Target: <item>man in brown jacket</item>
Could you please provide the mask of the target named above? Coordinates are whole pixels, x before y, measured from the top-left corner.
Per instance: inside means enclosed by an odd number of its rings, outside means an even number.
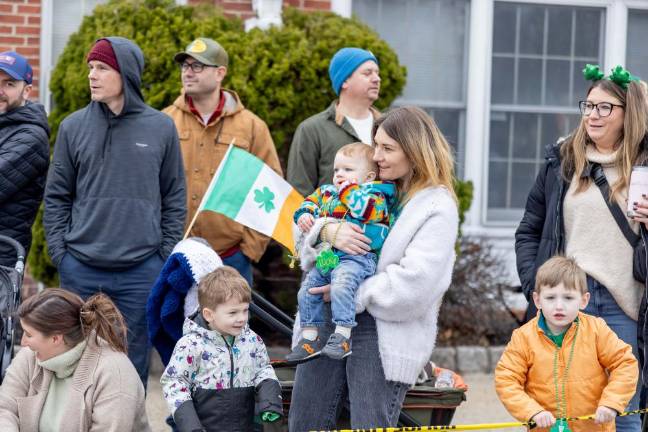
[[[228,55],[221,45],[211,39],[201,37],[190,43],[184,51],[177,54],[174,60],[181,65],[182,92],[172,105],[164,110],[174,121],[179,134],[187,185],[187,221],[191,221],[212,178],[222,160],[229,145],[233,140],[235,146],[246,150],[260,159],[278,173],[282,174],[278,156],[266,123],[244,107],[236,93],[221,87],[228,72]],[[204,212],[198,218],[191,231],[191,235],[205,238],[220,256],[224,264],[236,268],[248,282],[252,283],[251,261],[258,261],[266,249],[269,238],[222,215],[211,212]]]

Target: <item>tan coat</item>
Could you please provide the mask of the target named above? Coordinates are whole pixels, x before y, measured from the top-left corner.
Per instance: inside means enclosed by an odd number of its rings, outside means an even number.
[[[594,414],[598,406],[605,406],[622,413],[636,390],[638,375],[638,364],[629,345],[619,339],[601,318],[579,313],[579,327],[572,361],[565,386],[567,409],[567,418]],[[521,421],[528,421],[536,414],[546,409],[557,417],[553,362],[556,346],[538,326],[538,316],[514,332],[496,368],[495,375],[495,386],[500,399],[512,416]],[[574,339],[575,323],[565,334],[562,346],[558,352],[558,376],[562,378]],[[614,422],[597,425],[591,420],[569,422],[572,432],[615,431]],[[562,394],[562,379],[559,379],[559,390]],[[549,429],[533,429],[541,432]]]
[[[113,350],[102,341],[99,346],[90,342],[84,351],[73,376],[73,381],[60,428],[61,432],[150,432],[145,407],[145,393],[137,372],[126,355]],[[53,373],[39,366],[34,352],[27,348],[22,348],[10,364],[0,390],[0,432],[38,432],[40,417],[48,392]]]
[[[205,126],[190,110],[183,92],[172,105],[163,110],[173,119],[179,134],[185,170],[187,193],[187,225],[190,223],[213,176],[222,160],[231,141],[235,138],[235,146],[243,149],[258,157],[277,173],[282,174],[277,152],[267,126],[263,121],[243,106],[235,92],[223,90],[226,99],[222,115],[215,119]],[[205,238],[219,255],[229,249],[238,246],[247,257],[254,261],[259,261],[266,248],[270,238],[241,225],[222,215],[211,212],[204,212],[198,218],[191,231],[191,235]]]

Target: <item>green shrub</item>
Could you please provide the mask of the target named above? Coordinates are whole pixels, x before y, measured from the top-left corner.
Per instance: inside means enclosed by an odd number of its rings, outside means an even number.
[[[256,29],[246,33],[240,20],[225,18],[220,11],[212,6],[178,6],[171,0],[113,0],[97,7],[92,15],[85,17],[78,31],[71,36],[53,72],[50,87],[55,105],[50,117],[53,144],[60,122],[69,114],[85,106],[90,100],[87,76],[86,55],[98,37],[114,35],[132,39],[141,47],[146,59],[142,89],[146,102],[159,110],[171,104],[181,91],[180,72],[172,57],[196,37],[205,36],[218,40],[230,54],[230,66],[224,86],[237,92],[246,107],[265,120],[269,127],[281,159],[286,160],[294,130],[302,120],[326,108],[335,97],[328,76],[328,64],[332,55],[343,46],[360,46],[371,50],[381,62],[382,95],[376,106],[381,109],[387,108],[401,92],[405,84],[406,70],[399,62],[396,53],[369,27],[355,19],[347,19],[330,12],[307,13],[291,8],[284,10],[284,26],[266,31]],[[41,216],[34,227],[34,245],[29,259],[32,275],[47,284],[54,284],[56,273],[47,256]]]

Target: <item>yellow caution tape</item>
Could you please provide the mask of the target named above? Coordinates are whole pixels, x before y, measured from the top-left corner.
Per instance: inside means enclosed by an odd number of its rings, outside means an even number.
[[[512,422],[459,425],[426,426],[412,427],[396,427],[378,428],[356,429],[349,429],[322,431],[318,432],[425,432],[441,430],[473,430],[500,429],[518,427],[526,427],[533,428],[536,426],[533,420],[528,422]],[[586,416],[572,417],[565,418],[566,421],[593,420],[596,415],[584,415]],[[617,416],[637,415],[648,412],[648,408],[624,412]]]

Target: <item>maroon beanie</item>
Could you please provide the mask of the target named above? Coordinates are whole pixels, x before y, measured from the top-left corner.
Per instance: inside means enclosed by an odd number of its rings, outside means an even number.
[[[93,60],[97,60],[105,63],[114,69],[118,72],[120,71],[119,65],[113,49],[110,43],[107,39],[99,39],[95,44],[90,51],[87,57],[87,63]]]

